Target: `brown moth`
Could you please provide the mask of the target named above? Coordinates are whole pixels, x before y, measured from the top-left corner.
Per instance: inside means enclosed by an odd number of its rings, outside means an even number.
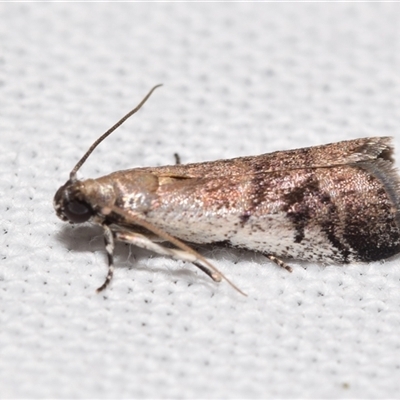
[[[114,242],[118,240],[168,256],[190,262],[217,281],[224,279],[240,292],[243,293],[206,259],[187,244],[223,243],[236,247],[260,252],[280,266],[292,271],[280,258],[294,259],[324,263],[347,263],[355,261],[369,262],[388,258],[400,252],[400,180],[393,165],[391,137],[362,138],[324,145],[247,157],[192,164],[142,168],[119,171],[96,179],[78,180],[76,174],[82,165],[97,146],[128,118],[139,110],[158,86],[157,84],[147,95],[138,106],[100,137],[90,148],[70,173],[70,178],[55,194],[54,207],[59,218],[74,224],[88,222],[103,226],[108,260],[108,275],[98,291],[105,289],[112,279],[114,267],[113,262]],[[170,242],[174,247],[165,247],[162,242]]]

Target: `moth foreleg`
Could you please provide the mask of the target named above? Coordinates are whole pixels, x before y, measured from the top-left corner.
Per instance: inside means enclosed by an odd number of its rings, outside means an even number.
[[[113,232],[108,225],[102,225],[104,230],[104,234],[105,248],[107,253],[108,263],[108,273],[104,282],[96,291],[99,292],[103,290],[108,286],[112,279],[114,270],[114,262],[113,257],[115,245]]]
[[[174,248],[168,248],[156,243],[147,237],[143,235],[136,232],[123,230],[114,232],[115,239],[121,241],[152,251],[158,254],[168,256],[178,260],[182,260],[191,263],[210,276],[213,280],[218,282],[221,281],[221,276],[217,274],[213,271],[207,267],[201,264],[198,259],[195,255],[186,251]]]

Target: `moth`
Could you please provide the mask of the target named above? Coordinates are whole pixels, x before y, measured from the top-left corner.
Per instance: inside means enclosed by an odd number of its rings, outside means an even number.
[[[89,222],[102,226],[108,258],[108,273],[104,282],[97,290],[104,290],[111,281],[114,269],[114,242],[121,241],[167,256],[192,263],[215,281],[225,280],[241,293],[239,289],[204,257],[192,248],[190,244],[216,244],[221,243],[262,253],[273,262],[291,272],[291,268],[281,259],[295,259],[323,263],[369,262],[388,258],[400,252],[400,181],[393,162],[393,148],[389,137],[363,138],[318,146],[253,156],[199,163],[128,169],[95,179],[79,180],[76,173],[96,147],[119,126],[140,109],[157,87],[162,85],[156,85],[138,105],[98,139],[93,144],[73,169],[67,182],[59,188],[54,197],[54,207],[58,217],[73,224]]]

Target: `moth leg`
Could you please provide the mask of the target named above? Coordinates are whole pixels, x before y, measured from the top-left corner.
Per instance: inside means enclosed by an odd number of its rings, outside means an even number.
[[[209,276],[215,281],[219,282],[222,280],[218,277],[216,277],[214,272],[205,266],[204,266],[197,262],[192,262],[193,266],[194,265],[202,271]]]
[[[136,246],[142,248],[152,251],[158,254],[168,256],[178,260],[182,260],[191,263],[207,274],[209,276],[215,281],[217,282],[221,281],[221,276],[217,274],[213,271],[205,266],[199,263],[196,256],[188,252],[179,249],[173,248],[168,248],[154,242],[150,239],[143,235],[138,233],[124,230],[125,231],[116,231],[114,234],[116,240],[122,241]]]
[[[108,225],[102,225],[104,230],[104,234],[105,248],[107,253],[108,263],[108,273],[104,282],[100,287],[96,290],[98,293],[105,289],[108,286],[112,279],[114,270],[114,262],[113,257],[115,245],[113,232],[112,231]]]
[[[268,259],[276,264],[280,267],[285,269],[289,272],[291,272],[293,271],[292,267],[291,267],[281,260],[275,256],[270,254],[264,254],[264,256],[268,258]]]

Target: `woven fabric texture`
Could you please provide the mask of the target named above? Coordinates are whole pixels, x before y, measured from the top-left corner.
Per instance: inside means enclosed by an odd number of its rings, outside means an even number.
[[[97,149],[78,173],[81,178],[98,177],[120,169],[171,164],[177,152],[184,163],[257,154],[368,136],[393,136],[397,159],[400,155],[400,4],[338,3],[3,3],[0,8],[0,133],[1,137],[0,258],[0,398],[394,398],[400,395],[400,266],[398,257],[381,263],[324,266],[292,261],[293,274],[278,268],[258,253],[226,248],[202,247],[198,250],[249,296],[244,298],[225,283],[216,284],[195,267],[122,244],[117,244],[115,277],[109,289],[98,295],[94,291],[105,279],[107,268],[101,229],[90,225],[72,226],[57,219],[51,203],[55,192],[67,179],[71,169],[94,140],[141,100],[153,85],[163,83],[144,108]]]

